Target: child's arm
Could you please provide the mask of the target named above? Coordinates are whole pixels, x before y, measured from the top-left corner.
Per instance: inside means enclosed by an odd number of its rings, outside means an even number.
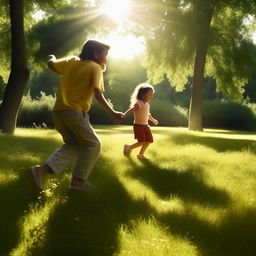
[[[55,55],[48,55],[47,58],[48,61],[47,62],[49,69],[58,74],[60,74],[54,67],[54,63],[56,60],[56,59]]]
[[[124,118],[128,116],[130,114],[139,108],[139,107],[136,103],[135,105],[127,110],[124,114]]]
[[[149,114],[149,118],[148,118],[152,123],[153,121],[154,125],[158,125],[159,124],[158,120],[154,119],[150,113]]]

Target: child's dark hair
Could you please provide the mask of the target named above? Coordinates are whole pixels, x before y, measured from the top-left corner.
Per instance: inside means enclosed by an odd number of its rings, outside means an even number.
[[[85,60],[91,60],[96,62],[96,58],[95,57],[94,52],[101,52],[105,49],[109,50],[110,48],[110,46],[94,40],[88,40],[84,45],[81,52],[79,56],[80,59]]]
[[[150,84],[146,83],[142,83],[138,85],[137,85],[135,89],[132,94],[130,101],[131,105],[130,105],[131,107],[135,104],[137,100],[141,100],[143,99],[143,95],[145,95],[148,91],[152,90],[154,93],[154,87]]]

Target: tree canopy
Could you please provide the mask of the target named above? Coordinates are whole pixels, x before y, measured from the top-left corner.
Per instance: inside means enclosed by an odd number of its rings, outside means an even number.
[[[147,55],[144,63],[148,71],[149,78],[154,82],[161,82],[166,75],[170,82],[178,91],[183,89],[186,82],[189,77],[193,76],[193,69],[196,49],[200,41],[209,41],[205,68],[205,75],[216,79],[217,83],[217,90],[236,98],[240,98],[242,94],[244,83],[251,77],[252,71],[256,64],[255,53],[255,46],[252,41],[250,32],[250,28],[245,21],[250,15],[254,15],[256,10],[256,5],[255,1],[209,0],[198,0],[146,1],[141,0],[137,10],[143,14],[140,18],[142,26],[140,32],[146,36]],[[203,21],[210,5],[214,10],[209,31]]]
[[[202,130],[202,88],[204,81],[204,76],[212,78],[216,83],[217,92],[221,92],[225,95],[238,99],[242,97],[245,83],[251,78],[256,62],[255,53],[256,49],[251,38],[251,30],[248,20],[255,20],[256,4],[255,0],[246,0],[242,1],[230,0],[139,0],[133,2],[133,12],[129,15],[134,24],[126,23],[128,30],[132,28],[133,34],[144,35],[146,39],[146,57],[143,63],[147,70],[148,78],[155,84],[168,79],[171,85],[175,87],[177,91],[182,91],[190,78],[192,78],[192,94],[190,108],[189,129]],[[38,65],[47,55],[52,53],[61,57],[81,47],[86,38],[92,32],[106,32],[115,28],[115,24],[98,10],[102,0],[86,1],[48,0],[44,1],[36,0],[24,1],[24,6],[22,1],[22,15],[24,12],[24,34],[26,41],[23,61],[23,70],[27,69],[26,64],[26,55],[28,56],[30,65]],[[2,35],[0,39],[0,60],[2,64],[0,70],[0,75],[6,79],[6,74],[10,66],[10,55],[13,59],[13,51],[19,49],[13,44],[10,48],[11,34],[9,4],[13,6],[18,5],[19,1],[15,0],[3,0],[0,4],[0,31]],[[44,18],[37,21],[33,14],[40,10],[44,12]],[[15,84],[20,80],[14,74]],[[8,82],[10,88],[15,89],[11,86],[14,80]],[[17,105],[13,111],[13,118],[18,106]],[[19,88],[19,95],[25,90]],[[10,101],[7,95],[4,101]],[[15,95],[14,91],[8,95]],[[20,95],[15,101],[19,101]],[[25,41],[21,38],[20,42]],[[16,32],[16,36],[20,34]]]
[[[178,90],[182,90],[188,78],[193,77],[192,95],[190,104],[189,119],[189,129],[194,130],[203,130],[202,121],[202,92],[204,76],[208,76],[214,78],[217,83],[217,91],[225,93],[234,98],[241,98],[244,85],[251,75],[256,62],[254,55],[255,47],[250,38],[248,26],[245,22],[245,18],[255,14],[256,5],[255,1],[249,0],[242,1],[226,0],[178,0],[168,1],[164,0],[158,1],[154,0],[148,1],[142,0],[138,2],[138,13],[142,14],[136,21],[140,26],[146,37],[147,53],[145,61],[145,67],[147,68],[149,78],[154,82],[160,82],[166,75],[169,80]]]

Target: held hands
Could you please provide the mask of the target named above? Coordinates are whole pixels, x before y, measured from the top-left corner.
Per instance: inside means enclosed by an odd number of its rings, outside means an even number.
[[[114,111],[113,114],[113,116],[116,121],[116,123],[120,123],[124,117],[124,114],[122,112]]]

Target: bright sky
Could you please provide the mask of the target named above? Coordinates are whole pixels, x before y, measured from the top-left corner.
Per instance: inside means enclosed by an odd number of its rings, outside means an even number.
[[[256,44],[256,32],[254,32],[253,35],[253,43]]]
[[[45,13],[44,11],[40,10],[38,11],[31,16],[37,21],[39,21],[44,17]]]
[[[97,40],[101,41],[111,46],[111,48],[109,52],[109,56],[112,58],[120,58],[129,59],[133,58],[133,57],[143,53],[145,49],[144,44],[144,38],[142,37],[136,37],[132,34],[122,35],[117,32],[113,31],[115,32],[111,32],[108,36],[100,38],[95,37],[94,39]]]

